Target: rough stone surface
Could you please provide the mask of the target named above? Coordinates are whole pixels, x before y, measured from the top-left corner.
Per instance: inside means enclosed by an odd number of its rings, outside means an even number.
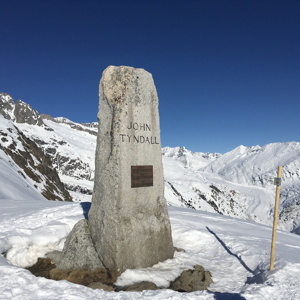
[[[82,269],[91,270],[95,270],[99,268],[103,268],[90,236],[89,228],[86,220],[83,219],[76,223],[76,224],[68,236],[65,242],[64,248],[61,255],[61,258],[57,264],[57,269],[68,270]]]
[[[151,266],[156,263],[173,257],[174,251],[172,241],[170,224],[164,192],[164,186],[161,150],[157,92],[151,74],[142,69],[137,69],[129,67],[118,67],[110,66],[104,72],[100,82],[99,129],[96,156],[96,164],[94,188],[91,208],[89,214],[89,226],[93,242],[103,264],[107,269],[125,271],[123,270]],[[153,186],[131,188],[131,166],[144,166],[142,165],[153,166]]]
[[[115,291],[115,288],[113,286],[104,284],[100,282],[94,282],[90,284],[87,286],[93,289],[101,289],[105,291]]]
[[[50,278],[54,280],[66,280],[76,284],[79,284],[87,286],[94,282],[100,282],[104,284],[109,285],[113,284],[117,279],[117,277],[121,274],[117,273],[112,273],[107,269],[101,268],[93,271],[89,271],[82,269],[78,269],[71,271],[67,271],[55,268],[50,271]]]
[[[62,269],[60,269],[55,268],[50,271],[50,279],[57,280],[67,280],[68,274],[69,276],[70,271],[60,270]]]
[[[125,291],[136,291],[153,290],[158,290],[159,288],[152,282],[145,281],[137,283],[136,283],[132,285],[124,287],[123,286],[120,290]],[[119,291],[119,289],[117,290]]]
[[[59,260],[60,261],[62,253],[61,251],[56,250],[51,252],[50,252],[45,255],[46,257],[47,258],[51,260],[55,265],[58,264]]]
[[[55,268],[55,263],[54,265],[50,258],[38,258],[38,261],[32,266],[27,268],[31,273],[38,277],[44,277],[50,279],[50,271]]]
[[[20,100],[18,100],[15,105],[15,109],[14,113],[15,117],[17,123],[26,123],[32,125],[39,125],[39,126],[43,125],[43,123],[42,119],[36,110],[35,110],[28,104]]]
[[[206,290],[207,288],[213,281],[212,281],[210,272],[205,270],[202,266],[198,265],[195,265],[194,268],[195,269],[183,271],[181,275],[173,282],[171,283],[170,288],[176,291],[185,292],[190,292],[202,290]]]

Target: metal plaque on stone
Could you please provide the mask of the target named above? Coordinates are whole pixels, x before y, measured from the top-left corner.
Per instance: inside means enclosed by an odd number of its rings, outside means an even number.
[[[144,165],[142,166],[131,166],[131,188],[146,187],[153,186],[153,166],[151,165]]]

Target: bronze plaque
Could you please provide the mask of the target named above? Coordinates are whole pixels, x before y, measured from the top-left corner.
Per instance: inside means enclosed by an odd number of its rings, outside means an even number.
[[[144,187],[154,186],[153,185],[153,166],[151,165],[146,165],[142,166],[131,166],[131,188]]]

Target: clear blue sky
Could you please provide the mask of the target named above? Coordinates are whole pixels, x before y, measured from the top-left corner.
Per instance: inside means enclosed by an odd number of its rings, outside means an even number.
[[[300,141],[300,0],[237,0],[233,1],[195,0],[21,0],[0,0],[0,91],[9,93],[15,100],[20,99],[28,103],[41,113],[66,117],[76,122],[87,122],[96,121],[98,106],[98,86],[103,70],[109,65],[125,65],[142,68],[152,73],[157,88],[160,101],[161,134],[163,146],[184,146],[193,151],[225,153],[240,145],[251,146],[275,142]]]

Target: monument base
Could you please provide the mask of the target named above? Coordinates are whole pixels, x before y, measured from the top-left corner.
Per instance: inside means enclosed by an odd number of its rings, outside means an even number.
[[[39,258],[36,264],[31,267],[27,268],[32,274],[38,277],[43,277],[54,280],[66,280],[73,283],[83,285],[95,289],[101,289],[105,291],[135,291],[154,290],[161,289],[155,283],[148,281],[139,282],[126,286],[116,286],[115,283],[120,273],[112,273],[105,269],[99,269],[92,271],[79,269],[72,271],[65,271],[56,268],[55,261],[53,261],[49,258]],[[212,280],[210,272],[206,270],[200,265],[195,265],[193,269],[183,271],[180,276],[170,283],[169,289],[182,292],[192,292],[206,290],[213,281]],[[52,256],[51,252],[48,256]]]

